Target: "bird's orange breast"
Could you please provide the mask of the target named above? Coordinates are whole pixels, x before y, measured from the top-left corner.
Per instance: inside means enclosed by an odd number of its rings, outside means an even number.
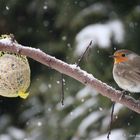
[[[128,61],[128,58],[126,57],[116,56],[114,59],[114,64],[115,64]]]

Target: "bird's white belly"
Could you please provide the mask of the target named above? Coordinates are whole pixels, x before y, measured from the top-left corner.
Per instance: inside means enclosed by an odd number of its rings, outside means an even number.
[[[119,87],[127,91],[137,93],[135,92],[140,92],[140,83],[138,84],[135,82],[136,83],[129,81],[128,80],[118,76],[114,75],[112,76],[114,76],[114,80],[115,80]]]

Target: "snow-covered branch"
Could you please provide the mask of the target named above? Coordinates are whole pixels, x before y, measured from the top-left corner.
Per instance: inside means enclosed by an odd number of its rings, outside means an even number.
[[[28,56],[29,57],[59,72],[69,76],[77,80],[87,86],[89,86],[97,90],[101,95],[105,96],[113,101],[120,103],[132,110],[138,113],[140,113],[140,102],[129,96],[126,96],[122,98],[119,98],[122,96],[122,92],[117,90],[116,90],[105,83],[97,79],[91,74],[90,74],[76,66],[75,64],[69,64],[49,55],[45,53],[39,49],[37,49],[21,45],[11,40],[12,41],[0,39],[0,50],[3,51],[11,52]]]

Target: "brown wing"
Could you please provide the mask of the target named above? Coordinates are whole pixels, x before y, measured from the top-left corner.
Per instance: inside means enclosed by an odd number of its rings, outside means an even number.
[[[133,82],[139,82],[140,84],[140,73],[138,73],[134,71],[129,71],[125,73],[124,77],[129,80]]]
[[[133,68],[133,70],[138,72],[139,74],[140,72],[140,56],[136,56],[138,57],[134,57],[132,62],[132,60],[129,61],[129,66],[130,64],[131,68]]]
[[[140,82],[140,56],[136,56],[138,57],[133,58],[133,62],[131,61],[129,61],[129,64],[128,62],[125,68],[126,70],[124,73],[125,78],[127,78],[127,79],[132,81],[136,81]]]

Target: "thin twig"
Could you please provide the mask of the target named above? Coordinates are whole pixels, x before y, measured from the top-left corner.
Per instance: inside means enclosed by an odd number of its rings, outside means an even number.
[[[108,133],[107,138],[109,140],[112,128],[113,120],[114,115],[113,114],[114,112],[115,102],[113,102],[112,105],[111,113],[110,124]]]
[[[61,72],[61,101],[62,107],[64,104],[64,87],[63,74]]]
[[[87,47],[86,48],[86,49],[79,59],[78,58],[77,66],[77,68],[80,64],[85,55],[89,49],[92,44],[92,40],[91,40]]]

